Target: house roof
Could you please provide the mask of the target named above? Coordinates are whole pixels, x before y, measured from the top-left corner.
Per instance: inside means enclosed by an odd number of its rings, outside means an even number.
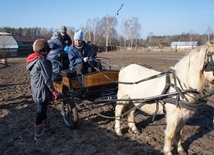
[[[10,48],[18,48],[18,45],[16,41],[11,35],[10,33],[0,32],[0,47],[1,49]]]
[[[43,36],[13,36],[14,38],[17,42],[28,43],[33,43],[35,40],[40,39],[46,39],[46,40],[48,39]]]
[[[197,43],[199,42],[195,41],[193,42],[173,42],[172,41],[171,46],[197,46]]]

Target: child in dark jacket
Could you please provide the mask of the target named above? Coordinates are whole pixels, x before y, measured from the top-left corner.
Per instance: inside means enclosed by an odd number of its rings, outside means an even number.
[[[50,51],[47,57],[47,59],[51,61],[52,65],[52,80],[55,81],[61,81],[60,71],[59,70],[60,54],[63,50],[63,46],[61,41],[60,38],[60,33],[58,32],[54,32],[53,35],[50,40],[47,41],[49,45],[50,49]]]
[[[30,54],[27,58],[26,60],[27,64],[27,69],[30,73],[31,87],[33,100],[37,105],[37,109],[35,125],[34,124],[35,129],[34,138],[36,139],[41,138],[45,131],[51,130],[50,129],[51,125],[49,120],[47,116],[47,109],[48,105],[51,100],[56,100],[57,98],[57,93],[54,88],[52,80],[52,65],[50,61],[45,59],[50,50],[49,46],[46,40],[42,39],[38,39],[34,42],[33,47],[33,49],[34,53]]]

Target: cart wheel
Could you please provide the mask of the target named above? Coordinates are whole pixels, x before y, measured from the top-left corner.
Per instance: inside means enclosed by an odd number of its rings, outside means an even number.
[[[61,109],[61,113],[63,117],[63,119],[67,127],[71,129],[74,129],[78,127],[78,119],[79,121],[78,112],[76,106],[72,99],[68,98],[66,98],[62,100]]]

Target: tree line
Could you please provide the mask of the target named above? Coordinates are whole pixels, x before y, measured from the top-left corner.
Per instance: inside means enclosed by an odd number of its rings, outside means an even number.
[[[209,27],[207,34],[187,33],[177,34],[179,35],[156,36],[151,32],[149,32],[148,36],[144,41],[141,37],[142,27],[138,20],[138,17],[133,17],[130,19],[124,19],[120,25],[119,25],[116,17],[106,16],[101,19],[97,18],[92,19],[88,19],[85,26],[80,28],[85,32],[84,40],[89,41],[94,44],[98,46],[112,46],[130,47],[135,48],[133,47],[152,46],[156,46],[160,44],[170,45],[172,41],[198,41],[198,45],[203,44],[207,41],[211,40],[213,37],[213,33]],[[45,28],[39,27],[25,28],[27,27],[22,28],[4,27],[0,27],[0,32],[7,32],[14,36],[43,36],[50,39],[54,31],[59,31],[59,28]],[[75,32],[75,28],[71,26],[67,26],[67,33],[73,38]],[[119,30],[116,28],[119,27]]]

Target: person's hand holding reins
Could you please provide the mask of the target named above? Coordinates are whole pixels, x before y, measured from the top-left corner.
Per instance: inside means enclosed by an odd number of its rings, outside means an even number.
[[[85,63],[86,62],[88,61],[88,57],[84,57],[83,59]]]

